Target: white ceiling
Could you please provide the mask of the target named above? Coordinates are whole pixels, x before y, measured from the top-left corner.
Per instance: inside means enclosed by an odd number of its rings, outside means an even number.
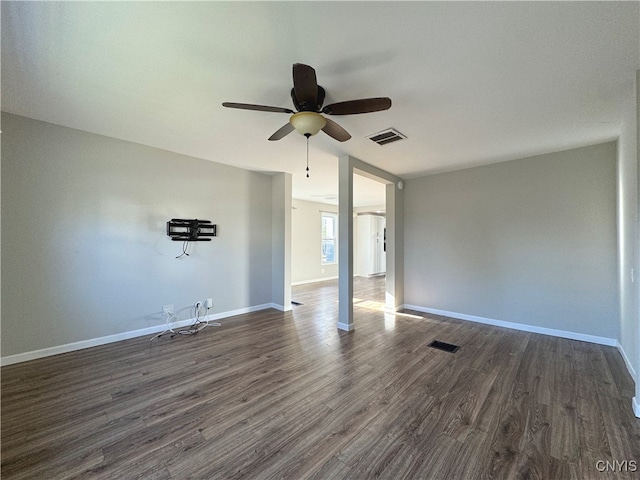
[[[404,178],[507,160],[615,139],[620,132],[623,103],[630,100],[636,68],[640,68],[640,10],[638,2],[99,2],[2,2],[2,110],[20,115],[253,170],[292,172],[294,197],[336,204],[338,156],[348,154]],[[310,140],[311,179],[305,178],[305,138],[295,132],[275,143],[266,139],[288,120],[288,115],[222,108],[223,100],[291,108],[292,63],[307,63],[316,69],[318,81],[328,92],[325,104],[364,97],[389,96],[394,103],[390,111],[333,118],[354,136],[342,144],[321,133]],[[356,185],[356,206],[383,203],[383,186],[360,177]],[[392,126],[407,136],[406,140],[380,147],[364,137]]]

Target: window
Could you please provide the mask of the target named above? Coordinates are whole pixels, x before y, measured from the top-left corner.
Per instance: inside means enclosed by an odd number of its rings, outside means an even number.
[[[321,254],[322,264],[333,264],[337,263],[336,256],[337,224],[337,214],[334,213],[322,212],[322,223]]]

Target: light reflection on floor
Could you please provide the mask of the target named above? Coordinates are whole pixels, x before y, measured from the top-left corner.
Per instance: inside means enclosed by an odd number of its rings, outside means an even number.
[[[315,324],[318,333],[331,333],[335,328],[334,320],[338,314],[338,279],[319,282],[314,284],[300,285],[293,288],[294,297],[303,305],[294,306],[294,320],[296,316],[296,310],[301,308],[300,313],[307,311],[308,307],[314,306],[314,315],[318,320]],[[397,321],[401,319],[414,319],[421,320],[425,318],[419,315],[397,312],[393,308],[387,307],[384,301],[385,295],[384,287],[386,279],[382,276],[374,278],[364,278],[358,277],[354,278],[354,288],[359,291],[359,295],[353,297],[353,304],[354,308],[384,313],[384,327],[386,331],[394,331]],[[367,300],[362,297],[377,298],[383,301]]]
[[[390,331],[395,329],[396,319],[398,317],[402,317],[414,319],[423,319],[424,317],[416,315],[398,312],[395,311],[391,308],[386,306],[385,303],[369,300],[362,300],[354,297],[353,302],[354,307],[362,308],[370,310],[385,312],[384,316],[385,322],[385,330]]]

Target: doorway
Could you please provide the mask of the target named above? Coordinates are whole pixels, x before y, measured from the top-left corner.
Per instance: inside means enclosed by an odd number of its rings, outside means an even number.
[[[292,260],[292,305],[296,307],[315,299],[328,298],[334,294],[328,290],[335,288],[337,293],[338,266],[341,260],[338,254],[338,243],[341,233],[338,228],[338,212],[337,197],[307,200],[292,198],[291,242]],[[354,295],[359,303],[363,300],[384,303],[384,283],[386,271],[386,211],[385,184],[357,174],[354,178],[354,206],[353,210],[355,247],[354,264],[356,288]]]
[[[353,260],[354,282],[354,308],[367,308],[384,309],[385,297],[386,257],[386,185],[381,181],[354,173],[353,182],[353,241],[354,251]]]
[[[402,255],[403,235],[403,183],[401,179],[383,170],[348,155],[344,155],[339,159],[339,228],[342,233],[339,242],[339,257],[344,260],[339,263],[339,302],[338,329],[345,331],[355,330],[353,297],[354,289],[354,219],[353,215],[354,205],[354,180],[358,181],[358,176],[377,181],[384,185],[385,193],[386,225],[386,252],[385,307],[394,311],[402,307],[404,294],[403,283],[403,259]]]

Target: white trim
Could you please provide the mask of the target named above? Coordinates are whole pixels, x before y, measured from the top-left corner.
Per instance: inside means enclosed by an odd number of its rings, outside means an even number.
[[[640,404],[637,397],[633,397],[632,402],[633,410],[636,417],[640,418]]]
[[[273,308],[274,304],[272,302],[248,307],[246,307],[229,311],[212,314],[206,316],[205,319],[208,321],[213,321],[243,314],[250,313],[267,309]]]
[[[69,352],[120,341],[162,332],[166,329],[166,323],[141,329],[85,340],[23,353],[2,357],[0,360],[0,366],[6,366],[31,360]],[[263,304],[260,305],[207,315],[201,319],[207,321],[212,321],[276,307],[272,304]],[[192,318],[172,323],[172,328],[179,328],[190,325],[195,321],[195,318]]]
[[[294,282],[291,283],[292,286],[296,286],[306,284],[321,282],[331,280],[336,280],[340,278],[337,276],[329,276],[327,277],[317,278],[313,279]],[[354,273],[354,277],[370,278],[378,276],[382,276],[386,275],[386,272],[381,272],[381,273],[369,275],[363,274]]]
[[[292,281],[291,285],[294,286],[306,284],[319,282],[338,279],[338,276],[331,276],[327,277],[313,279],[293,282]]]
[[[281,305],[273,303],[272,304],[271,302],[270,307],[280,311],[283,312],[291,311],[292,310],[292,306],[290,305],[287,307],[285,307]]]
[[[528,332],[547,335],[609,346],[618,346],[617,340],[613,338],[603,337],[542,327],[499,320],[447,311],[429,308],[413,305],[405,304],[402,308],[428,313],[485,324]]]
[[[627,355],[622,346],[619,342],[616,342],[616,346],[621,355],[632,378],[635,379],[636,377],[636,373]]]
[[[337,327],[340,331],[341,330],[348,332],[353,331],[355,328],[353,323],[351,324],[347,324],[339,322],[337,323]]]

